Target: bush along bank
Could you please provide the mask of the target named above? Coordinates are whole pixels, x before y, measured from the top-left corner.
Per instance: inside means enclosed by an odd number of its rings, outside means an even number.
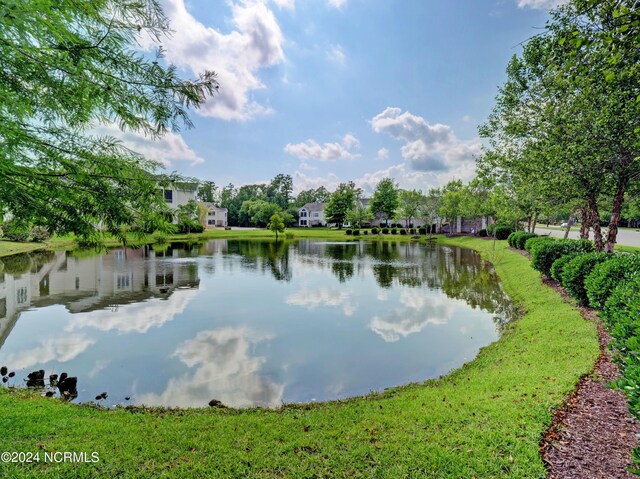
[[[594,253],[587,242],[578,240],[552,240],[544,238],[527,239],[526,245],[532,256],[532,266],[539,271],[551,276],[562,285],[569,294],[579,303],[599,310],[601,319],[611,334],[614,359],[620,366],[621,377],[615,384],[627,396],[629,409],[635,418],[640,420],[640,253]],[[633,459],[636,466],[640,466],[640,446],[633,451]],[[640,475],[640,469],[633,472]]]

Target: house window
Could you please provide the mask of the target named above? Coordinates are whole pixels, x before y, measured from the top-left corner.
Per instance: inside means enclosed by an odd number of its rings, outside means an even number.
[[[319,218],[319,213],[318,212],[314,212],[313,216],[317,218],[318,216]]]
[[[7,313],[6,300],[6,298],[2,298],[1,300],[0,298],[0,318],[5,318]]]
[[[117,274],[116,281],[116,288],[117,290],[121,290],[130,289],[131,281],[131,277],[129,273],[120,273],[122,274]]]
[[[215,211],[209,211],[209,216],[211,216],[215,217]]]
[[[300,225],[302,226],[306,226],[307,224],[307,220],[300,220]]]
[[[307,217],[307,212],[304,210],[303,209],[300,213],[300,217]]]
[[[173,201],[173,190],[169,190],[165,189],[164,192],[164,198],[167,203],[172,203]]]
[[[209,219],[208,221],[208,225],[215,225],[215,220],[213,219]]]
[[[22,287],[16,290],[16,300],[18,304],[23,304],[27,302],[27,289],[26,287]]]

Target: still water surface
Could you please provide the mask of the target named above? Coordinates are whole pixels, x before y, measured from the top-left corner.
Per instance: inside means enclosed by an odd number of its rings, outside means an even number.
[[[292,243],[217,240],[198,244],[114,249],[105,254],[78,252],[53,252],[4,258],[0,282],[0,362],[18,373],[8,384],[22,384],[28,372],[42,368],[48,374],[65,372],[78,377],[78,401],[89,401],[105,390],[110,396],[101,404],[142,404],[160,406],[201,407],[214,398],[234,407],[276,407],[284,402],[306,402],[343,398],[442,375],[474,358],[480,348],[497,339],[503,325],[510,319],[511,306],[491,268],[471,250],[442,246],[367,241],[336,243],[309,240]]]

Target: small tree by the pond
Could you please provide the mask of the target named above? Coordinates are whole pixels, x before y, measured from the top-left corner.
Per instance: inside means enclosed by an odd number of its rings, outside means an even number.
[[[267,228],[272,231],[276,233],[276,242],[278,239],[278,233],[283,233],[285,230],[285,226],[283,218],[277,213],[274,213],[270,218]]]

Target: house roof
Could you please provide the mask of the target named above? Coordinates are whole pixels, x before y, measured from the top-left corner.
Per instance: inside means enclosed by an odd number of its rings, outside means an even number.
[[[312,202],[314,203],[309,203],[305,204],[302,208],[299,209],[304,209],[308,211],[323,211],[325,207],[325,203],[323,202]]]
[[[224,208],[216,206],[214,203],[208,202],[200,202],[203,204],[209,209],[215,209],[215,210],[227,212],[229,210],[226,208]]]

